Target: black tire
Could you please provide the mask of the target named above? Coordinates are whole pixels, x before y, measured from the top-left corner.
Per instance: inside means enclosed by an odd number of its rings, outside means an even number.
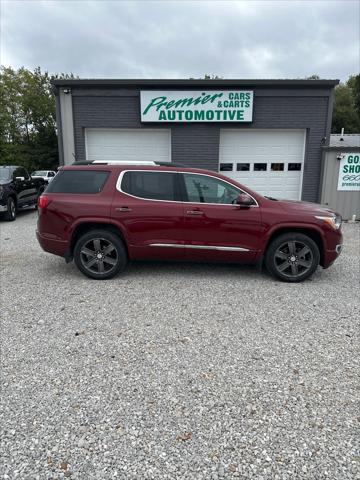
[[[13,197],[9,197],[7,201],[7,210],[4,215],[4,218],[8,221],[15,221],[16,217],[17,210],[16,203]]]
[[[112,278],[125,269],[127,262],[127,253],[124,245],[122,241],[116,234],[106,230],[92,230],[82,236],[77,242],[74,249],[74,261],[80,271],[89,278],[103,280]]]
[[[310,277],[317,269],[320,259],[320,253],[317,245],[309,236],[295,232],[290,232],[278,236],[272,241],[268,247],[265,258],[265,264],[267,269],[272,275],[281,280],[287,282],[300,282]]]

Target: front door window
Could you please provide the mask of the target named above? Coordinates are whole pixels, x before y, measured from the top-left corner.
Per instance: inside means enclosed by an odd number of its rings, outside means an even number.
[[[183,173],[188,202],[196,203],[219,204],[235,204],[238,196],[241,192],[240,190],[221,180],[209,176],[198,174],[193,174]]]

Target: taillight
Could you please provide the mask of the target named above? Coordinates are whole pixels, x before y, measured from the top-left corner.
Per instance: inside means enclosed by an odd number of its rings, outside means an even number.
[[[50,201],[49,197],[45,196],[46,195],[41,195],[38,199],[38,208],[43,210],[46,209],[46,208],[50,202]]]

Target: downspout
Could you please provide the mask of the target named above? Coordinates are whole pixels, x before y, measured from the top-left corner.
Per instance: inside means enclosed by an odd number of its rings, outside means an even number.
[[[56,119],[57,135],[58,145],[59,161],[59,165],[61,166],[65,164],[64,160],[63,139],[62,131],[61,112],[60,103],[59,92],[58,88],[54,85],[53,84],[52,89],[53,93],[55,97],[56,103]]]
[[[330,142],[331,128],[332,118],[334,99],[334,88],[331,88],[330,93],[328,99],[327,120],[325,132],[325,140],[321,148],[321,156],[320,173],[318,193],[317,198],[317,202],[320,203],[322,202],[322,196],[324,175],[326,156],[326,152],[323,147],[329,146]]]

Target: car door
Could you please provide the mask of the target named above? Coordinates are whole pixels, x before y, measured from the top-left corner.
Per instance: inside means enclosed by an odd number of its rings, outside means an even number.
[[[245,207],[236,204],[236,199],[240,193],[244,193],[241,189],[226,181],[210,175],[185,172],[181,174],[185,196],[184,211],[184,245],[187,258],[194,259],[229,261],[253,261],[260,247],[261,219],[260,209],[255,199],[253,205]]]
[[[37,192],[35,183],[29,175],[27,171],[22,167],[16,167],[13,173],[13,180],[16,193],[17,193],[18,203],[19,206],[30,204],[35,202],[37,197]]]
[[[122,172],[119,177],[111,208],[111,216],[123,229],[126,236],[131,258],[137,259],[152,258],[169,259],[167,258],[182,259],[184,255],[183,243],[183,204],[181,200],[179,182],[179,175],[175,172],[152,170],[143,170],[135,169]]]

